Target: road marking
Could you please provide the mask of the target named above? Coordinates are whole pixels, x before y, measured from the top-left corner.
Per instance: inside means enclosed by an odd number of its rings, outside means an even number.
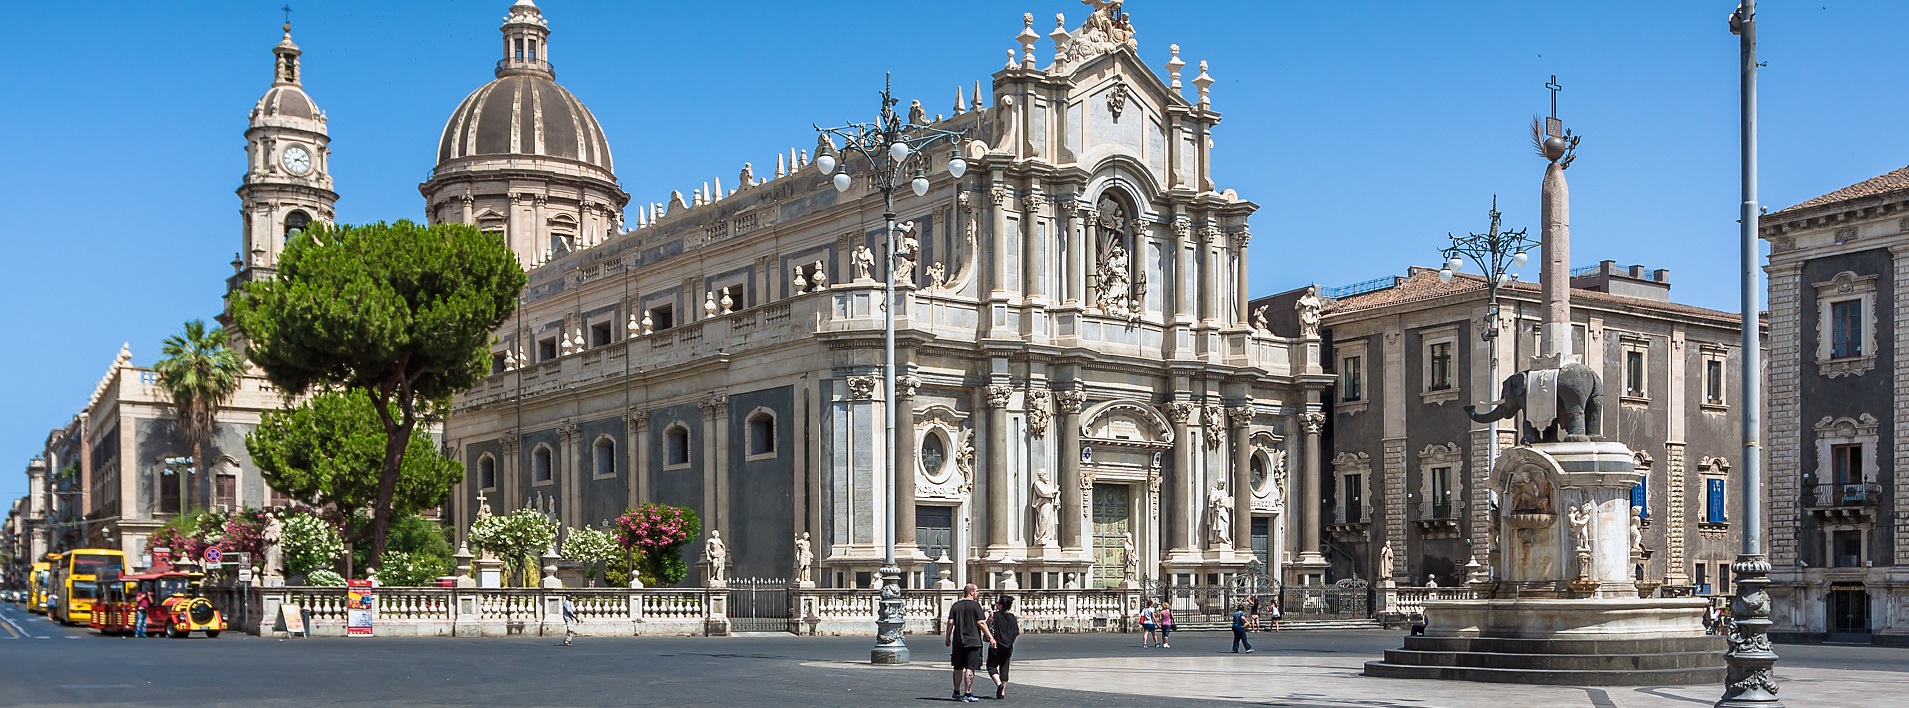
[[[0,621],[3,621],[10,626],[11,630],[23,635],[28,634],[25,629],[21,627],[10,618],[4,614],[0,614]],[[38,638],[46,638],[44,637],[35,637]]]

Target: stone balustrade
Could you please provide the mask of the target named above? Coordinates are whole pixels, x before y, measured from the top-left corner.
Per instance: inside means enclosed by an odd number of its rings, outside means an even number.
[[[1381,587],[1377,589],[1379,603],[1377,609],[1381,617],[1393,616],[1414,617],[1422,615],[1426,601],[1467,600],[1476,599],[1476,592],[1470,587]]]
[[[1016,600],[1014,610],[1025,633],[1111,632],[1129,631],[1130,618],[1138,613],[1141,596],[1139,590],[1009,590]],[[875,590],[791,589],[791,631],[806,635],[872,635],[879,596]],[[911,634],[939,635],[943,630],[942,623],[953,603],[961,598],[959,590],[903,590],[906,618],[904,631]],[[990,607],[1000,592],[984,590],[979,601]]]

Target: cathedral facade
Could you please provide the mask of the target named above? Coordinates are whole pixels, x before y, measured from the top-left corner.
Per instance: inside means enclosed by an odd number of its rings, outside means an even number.
[[[1099,3],[1078,28],[1055,27],[1046,47],[1026,16],[1013,62],[958,94],[948,116],[910,107],[911,122],[960,133],[966,175],[950,176],[945,155],[932,155],[928,191],[896,194],[896,212],[920,246],[895,264],[896,386],[882,385],[884,258],[883,199],[863,166],[850,162],[853,185],[839,193],[803,148],[776,156],[774,170],[745,165],[727,190],[719,178],[663,201],[632,205],[615,180],[608,138],[585,106],[557,84],[547,59],[550,30],[539,8],[525,0],[511,6],[495,80],[473,92],[446,121],[436,171],[421,185],[430,221],[465,223],[503,236],[530,272],[521,308],[497,334],[491,375],[456,399],[445,437],[468,471],[450,506],[461,530],[479,509],[539,508],[571,527],[604,526],[632,504],[657,501],[691,508],[730,545],[731,577],[791,578],[797,536],[810,535],[821,586],[864,587],[875,584],[891,522],[908,587],[930,585],[941,576],[993,587],[1109,587],[1150,579],[1216,584],[1257,565],[1277,575],[1287,560],[1287,468],[1318,467],[1321,391],[1333,381],[1318,365],[1318,336],[1279,337],[1251,327],[1246,318],[1248,221],[1257,206],[1212,182],[1213,79],[1165,49],[1164,76],[1147,67],[1120,3]],[[898,408],[898,444],[889,450],[882,425],[887,407]]]

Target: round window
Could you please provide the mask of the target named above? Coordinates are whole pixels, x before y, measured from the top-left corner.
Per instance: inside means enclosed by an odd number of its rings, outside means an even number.
[[[943,477],[946,464],[946,443],[941,433],[936,431],[928,434],[923,441],[920,452],[920,462],[925,473],[931,478],[939,479]]]
[[[1267,474],[1265,461],[1262,456],[1256,455],[1251,458],[1250,466],[1251,480],[1252,488],[1256,491],[1261,491],[1265,489],[1265,485]]]

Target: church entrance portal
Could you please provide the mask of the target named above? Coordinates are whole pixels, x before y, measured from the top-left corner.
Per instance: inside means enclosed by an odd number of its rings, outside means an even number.
[[[1869,596],[1863,584],[1839,584],[1832,585],[1828,596],[1829,632],[1824,641],[1867,643],[1871,642],[1869,618]]]
[[[1123,582],[1127,563],[1127,541],[1132,530],[1131,515],[1131,486],[1124,484],[1094,484],[1093,488],[1092,511],[1093,553],[1094,562],[1092,579],[1094,588],[1116,588]]]

